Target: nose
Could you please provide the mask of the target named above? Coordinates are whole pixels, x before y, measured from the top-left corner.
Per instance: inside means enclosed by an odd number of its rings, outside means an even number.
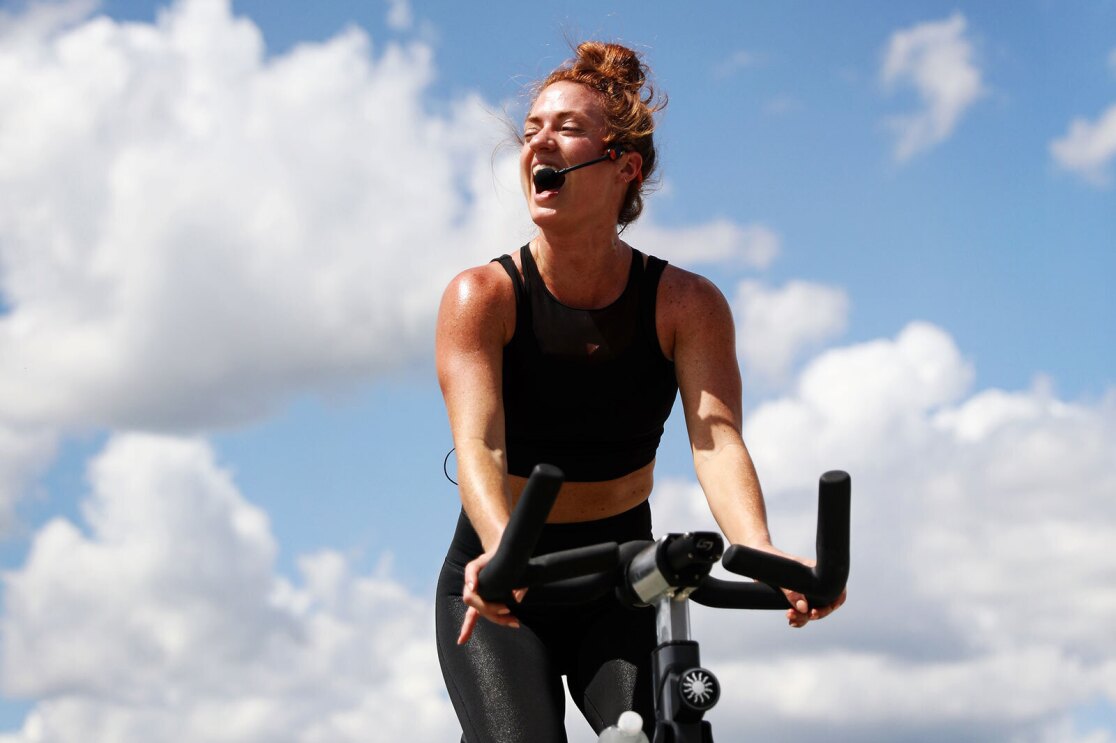
[[[553,132],[548,125],[545,125],[533,134],[527,145],[535,152],[552,150],[555,146]]]

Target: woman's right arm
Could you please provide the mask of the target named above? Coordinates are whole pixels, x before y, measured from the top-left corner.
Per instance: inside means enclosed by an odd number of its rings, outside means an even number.
[[[514,332],[515,314],[514,289],[502,267],[494,263],[460,273],[447,287],[440,306],[436,334],[436,366],[456,451],[458,483],[463,506],[486,552],[467,566],[462,598],[469,606],[459,643],[467,640],[478,615],[500,624],[515,626],[516,622],[505,605],[483,602],[473,589],[479,570],[497,547],[510,515],[511,497],[507,487],[502,379],[503,348]]]

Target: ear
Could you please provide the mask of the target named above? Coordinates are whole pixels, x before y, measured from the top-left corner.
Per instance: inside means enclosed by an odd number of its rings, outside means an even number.
[[[620,174],[627,183],[633,180],[642,185],[643,177],[642,170],[643,162],[642,155],[634,151],[623,151],[620,153],[626,157],[620,167]]]

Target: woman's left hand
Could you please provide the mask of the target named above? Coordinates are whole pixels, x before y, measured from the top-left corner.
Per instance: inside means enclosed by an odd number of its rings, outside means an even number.
[[[803,594],[785,589],[783,589],[786,596],[792,607],[787,612],[788,624],[792,627],[803,627],[810,621],[824,618],[840,607],[846,601],[847,589],[843,589],[841,593],[833,603],[824,607],[811,607]]]
[[[811,621],[824,618],[836,610],[845,603],[847,595],[847,589],[843,589],[840,595],[829,606],[819,607],[812,607],[805,596],[801,593],[784,588],[783,591],[791,607],[787,611],[786,616],[790,627],[801,628]],[[770,545],[765,545],[756,548],[769,553],[788,558],[812,568],[816,562],[786,553]]]

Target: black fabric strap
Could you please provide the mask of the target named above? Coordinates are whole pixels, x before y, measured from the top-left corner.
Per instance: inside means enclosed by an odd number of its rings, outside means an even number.
[[[511,256],[506,254],[492,260],[501,264],[512,280],[514,289],[516,309],[516,336],[522,337],[522,333],[528,326],[531,316],[530,304],[527,300],[527,291],[521,276]]]

